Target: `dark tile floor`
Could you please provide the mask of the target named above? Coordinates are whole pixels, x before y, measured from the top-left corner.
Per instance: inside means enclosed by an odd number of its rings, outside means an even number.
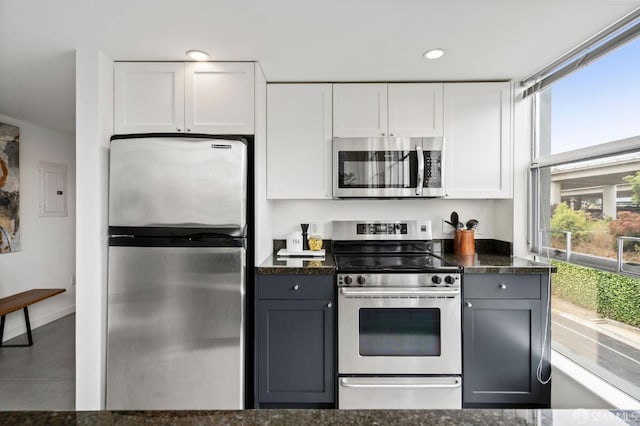
[[[0,411],[26,410],[74,410],[75,406],[75,315],[72,314],[33,330],[34,345],[30,347],[4,348],[0,347]],[[23,335],[4,343],[26,343],[26,335]]]

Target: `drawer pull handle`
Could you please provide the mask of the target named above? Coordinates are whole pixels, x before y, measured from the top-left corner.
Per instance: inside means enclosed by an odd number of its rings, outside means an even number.
[[[332,308],[332,304],[330,301],[327,305],[327,308]]]
[[[292,289],[295,291],[299,290],[299,285],[297,284],[295,284]]]
[[[473,306],[471,302],[465,302],[465,306],[471,308]]]
[[[501,283],[500,282],[498,287],[503,290],[507,288],[507,286],[505,284]]]

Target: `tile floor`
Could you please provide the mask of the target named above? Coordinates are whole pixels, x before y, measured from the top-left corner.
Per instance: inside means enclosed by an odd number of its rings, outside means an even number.
[[[33,330],[34,345],[30,347],[6,348],[0,347],[0,411],[29,410],[74,410],[75,406],[75,315],[72,314]],[[26,335],[23,335],[4,343],[19,343],[26,342]]]

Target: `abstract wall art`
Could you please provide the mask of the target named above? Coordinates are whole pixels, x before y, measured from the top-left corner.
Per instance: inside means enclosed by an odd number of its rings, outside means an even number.
[[[19,128],[8,124],[0,123],[0,254],[5,253],[15,252],[20,250],[20,231],[19,208]]]

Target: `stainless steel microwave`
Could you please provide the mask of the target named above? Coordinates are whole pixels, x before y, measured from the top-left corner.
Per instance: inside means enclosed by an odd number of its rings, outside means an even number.
[[[341,138],[335,137],[333,141],[333,198],[423,198],[443,196],[443,137],[381,138]]]

